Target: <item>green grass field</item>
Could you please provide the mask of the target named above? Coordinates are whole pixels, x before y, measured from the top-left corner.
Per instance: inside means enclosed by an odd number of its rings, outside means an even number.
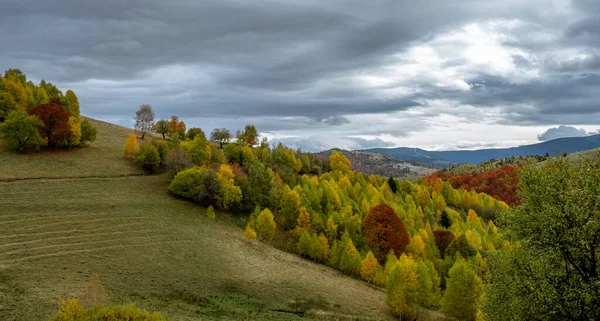
[[[302,317],[292,312],[305,311],[310,319],[386,320],[390,318],[381,291],[322,265],[316,264],[259,242],[245,239],[242,234],[241,218],[218,212],[217,221],[206,219],[204,208],[170,196],[166,189],[167,179],[161,176],[138,176],[142,173],[122,158],[121,149],[129,130],[116,126],[94,121],[99,130],[98,141],[83,149],[34,153],[22,155],[0,150],[0,320],[49,320],[57,310],[59,299],[82,296],[82,285],[88,281],[94,271],[99,273],[109,295],[109,302],[117,304],[134,303],[149,310],[162,312],[168,320],[296,320]]]

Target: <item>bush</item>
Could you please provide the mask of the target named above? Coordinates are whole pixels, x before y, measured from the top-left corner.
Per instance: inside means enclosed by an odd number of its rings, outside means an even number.
[[[135,135],[134,134],[130,134],[124,146],[124,155],[127,157],[133,157],[136,153],[138,148],[137,143],[137,139]]]
[[[219,186],[216,173],[211,169],[204,167],[193,167],[177,174],[172,181],[169,187],[170,192],[176,195],[193,199],[204,205],[211,205],[216,203],[216,196],[219,192]]]
[[[153,142],[153,146],[156,147],[160,157],[161,163],[162,164],[164,163],[168,155],[170,150],[170,146],[166,141],[162,140],[158,140]]]
[[[155,172],[160,165],[161,161],[159,153],[156,147],[149,145],[142,145],[136,155],[137,163],[145,169],[151,172]]]
[[[194,164],[191,158],[187,155],[180,149],[177,146],[169,151],[164,162],[166,170],[174,174],[176,174],[187,169],[194,167]]]
[[[76,299],[71,299],[67,301],[61,301],[58,313],[54,316],[53,321],[92,321],[123,320],[148,321],[165,321],[165,318],[159,313],[150,313],[145,310],[138,308],[134,305],[114,306],[104,306],[100,305],[87,309]]]
[[[82,122],[81,123],[81,144],[84,145],[87,143],[90,143],[95,141],[97,137],[97,132],[96,128],[91,125],[87,119]]]
[[[36,116],[28,116],[25,112],[16,110],[11,112],[4,123],[0,124],[0,136],[4,141],[9,149],[12,149],[21,152],[30,147],[38,149],[44,142],[38,131],[38,127],[42,124]]]

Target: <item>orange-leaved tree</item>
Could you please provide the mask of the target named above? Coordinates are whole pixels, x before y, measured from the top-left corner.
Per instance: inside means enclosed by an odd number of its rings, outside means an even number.
[[[386,204],[380,204],[371,209],[364,221],[364,240],[373,250],[375,255],[380,263],[385,263],[385,259],[388,253],[393,250],[397,254],[403,253],[410,240],[410,235],[397,215],[392,207]]]

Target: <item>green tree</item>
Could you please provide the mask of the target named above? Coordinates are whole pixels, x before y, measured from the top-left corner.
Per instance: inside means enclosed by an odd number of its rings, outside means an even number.
[[[457,252],[464,258],[469,258],[476,255],[476,250],[470,246],[466,237],[464,233],[462,235],[452,241],[445,251],[445,255],[453,258]]]
[[[308,256],[310,251],[310,241],[311,237],[307,231],[304,231],[301,236],[296,246],[296,249],[298,253],[302,256]]]
[[[417,265],[413,259],[407,255],[403,254],[393,266],[390,271],[386,283],[386,292],[385,301],[391,309],[393,314],[398,316],[402,319],[406,319],[410,320],[415,318],[418,307],[419,289],[419,282],[418,278]]]
[[[419,296],[418,301],[419,305],[427,308],[436,309],[439,305],[441,297],[440,286],[441,281],[433,264],[431,261],[418,260],[417,265],[419,288]]]
[[[452,224],[450,218],[448,214],[444,209],[441,214],[440,221],[440,225],[444,228],[450,228],[450,227]]]
[[[141,167],[151,172],[155,172],[158,168],[161,162],[160,156],[158,151],[156,147],[151,145],[142,145],[139,149],[135,156],[137,161]]]
[[[80,125],[81,129],[81,143],[83,144],[90,143],[95,141],[97,137],[97,129],[93,126],[90,123],[86,118]]]
[[[397,193],[398,188],[397,185],[396,180],[391,176],[390,176],[387,182],[390,187],[391,190],[394,194]]]
[[[259,239],[267,242],[272,240],[275,234],[276,228],[276,224],[273,215],[269,209],[264,209],[256,219],[256,232]]]
[[[170,122],[167,120],[161,119],[156,122],[153,127],[154,132],[161,134],[163,139],[166,139],[165,135],[170,132]]]
[[[186,134],[186,138],[190,140],[192,140],[195,138],[200,135],[202,139],[206,141],[206,136],[204,132],[201,128],[195,127],[191,127],[193,128],[189,128]]]
[[[72,110],[72,115],[79,123],[80,119],[80,107],[79,103],[78,98],[75,93],[71,90],[67,90],[65,94],[65,97],[69,103],[70,107],[71,112]]]
[[[484,309],[489,320],[600,320],[600,314],[600,258],[600,166],[600,153],[593,158],[581,160],[581,166],[573,166],[564,158],[549,159],[543,166],[527,166],[520,173],[520,197],[522,205],[504,213],[499,221],[504,233],[512,239],[520,242],[521,246],[495,254],[488,262],[492,281],[486,290]],[[503,314],[499,314],[499,305],[505,306],[511,310]]]
[[[360,273],[361,263],[362,263],[361,258],[353,243],[352,239],[348,238],[348,239],[342,253],[341,253],[339,266],[342,271],[353,275],[357,275]]]
[[[152,131],[154,124],[154,119],[155,115],[153,110],[151,106],[147,104],[144,104],[139,106],[135,113],[135,129],[141,133],[141,139],[144,139],[146,133]]]
[[[41,122],[36,116],[29,116],[23,111],[15,110],[10,112],[4,123],[0,124],[0,137],[4,141],[8,148],[21,152],[30,147],[38,149],[44,142],[38,131],[38,126],[41,126]]]
[[[225,128],[215,128],[211,133],[211,141],[215,142],[215,143],[219,144],[220,148],[223,148],[223,145],[229,142],[232,136],[229,130]]]
[[[463,259],[459,258],[452,267],[449,272],[449,277],[446,281],[446,290],[442,302],[442,308],[443,312],[450,316],[465,320],[474,320],[477,309],[477,305],[483,292],[482,281],[468,263]]]
[[[10,112],[11,112],[18,109],[19,107],[18,105],[12,96],[8,93],[0,91],[0,123],[4,121]]]

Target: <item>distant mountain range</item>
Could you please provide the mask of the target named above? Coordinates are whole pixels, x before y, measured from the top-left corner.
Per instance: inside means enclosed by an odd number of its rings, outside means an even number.
[[[423,149],[402,147],[394,148],[375,148],[363,150],[365,152],[374,152],[395,157],[401,160],[414,161],[441,167],[447,167],[459,164],[477,164],[495,158],[503,158],[515,156],[523,156],[544,155],[547,153],[551,156],[564,153],[571,153],[594,149],[600,147],[600,135],[592,135],[594,136],[562,138],[530,145],[525,145],[511,148],[449,151],[428,151]]]

